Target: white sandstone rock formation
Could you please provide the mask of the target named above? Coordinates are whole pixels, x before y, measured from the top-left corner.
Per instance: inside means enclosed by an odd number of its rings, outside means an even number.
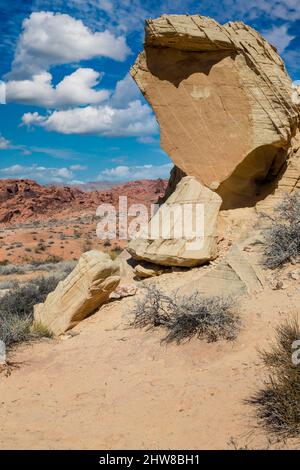
[[[222,200],[217,194],[205,187],[193,177],[184,177],[177,186],[175,191],[160,208],[149,223],[146,233],[142,230],[139,237],[129,243],[128,250],[134,259],[148,261],[152,263],[164,266],[177,266],[190,267],[202,265],[217,257],[217,220]],[[198,228],[204,228],[203,233],[198,233]],[[203,219],[200,219],[202,209]]]
[[[118,285],[120,281],[119,270],[119,263],[116,261],[112,261],[108,254],[93,250],[82,255],[76,267],[65,280],[60,282],[54,292],[50,293],[44,303],[36,305],[34,309],[34,316],[35,322],[42,325],[55,335],[59,335],[74,327],[108,300],[109,296],[115,289]]]

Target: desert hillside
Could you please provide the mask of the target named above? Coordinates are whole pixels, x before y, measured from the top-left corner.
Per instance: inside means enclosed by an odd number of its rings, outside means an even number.
[[[129,204],[142,202],[145,204],[155,203],[164,193],[166,186],[166,180],[145,180],[133,181],[119,185],[114,185],[107,189],[103,190],[83,190],[78,187],[58,186],[43,186],[31,180],[8,180],[2,179],[0,182],[0,223],[7,226],[21,223],[48,220],[52,218],[64,218],[84,214],[95,214],[96,209],[100,204],[107,203],[112,204],[117,206],[119,195],[128,197]],[[88,188],[96,186],[96,184],[90,183],[85,186]]]
[[[146,180],[132,181],[119,185],[114,185],[109,188],[100,190],[90,189],[100,185],[100,183],[91,183],[84,186],[85,190],[76,187],[58,186],[44,186],[30,180],[0,180],[0,255],[2,263],[21,263],[35,261],[45,261],[52,258],[64,260],[78,259],[81,253],[91,248],[118,250],[127,244],[123,241],[106,242],[97,238],[96,233],[96,227],[97,223],[96,210],[100,204],[112,204],[118,212],[119,196],[127,196],[128,205],[142,203],[148,208],[159,200],[164,194],[168,182],[160,180]]]

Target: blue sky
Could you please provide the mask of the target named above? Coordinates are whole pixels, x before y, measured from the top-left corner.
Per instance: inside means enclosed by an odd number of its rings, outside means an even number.
[[[101,180],[120,182],[131,179],[167,177],[171,166],[168,156],[160,149],[158,128],[152,113],[130,76],[128,72],[143,44],[144,19],[166,13],[187,13],[211,16],[222,23],[232,20],[242,20],[263,33],[278,49],[285,60],[289,72],[293,80],[300,80],[300,0],[223,0],[222,7],[220,0],[68,0],[31,0],[0,0],[0,78],[5,84],[6,104],[0,105],[0,178],[31,178],[43,183],[70,183]],[[0,84],[0,102],[3,89]]]

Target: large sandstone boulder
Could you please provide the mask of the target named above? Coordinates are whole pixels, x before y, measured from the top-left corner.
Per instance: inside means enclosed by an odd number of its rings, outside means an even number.
[[[222,200],[217,194],[205,187],[193,177],[184,177],[177,186],[175,191],[160,208],[149,223],[146,232],[142,230],[138,237],[129,243],[128,250],[134,259],[148,261],[152,263],[164,266],[176,266],[191,267],[204,264],[217,257],[217,220]],[[202,208],[203,220],[197,225],[196,219],[200,214]],[[198,229],[204,227],[204,232],[198,233]]]
[[[276,50],[255,30],[240,22],[226,24],[222,26],[212,19],[203,16],[175,15],[164,15],[158,19],[146,21],[145,47],[130,72],[155,112],[161,131],[161,145],[179,169],[186,174],[197,178],[201,183],[219,193],[223,199],[223,208],[232,208],[253,205],[274,188],[268,185],[280,175],[286,161],[290,155],[292,138],[299,130],[299,100],[295,99],[296,91]]]
[[[108,300],[109,296],[115,289],[118,285],[120,281],[119,272],[119,263],[111,260],[108,254],[97,251],[91,251],[82,255],[76,267],[64,281],[60,282],[54,292],[50,293],[46,299],[45,303],[36,305],[34,309],[34,318],[37,323],[42,325],[55,335],[59,335],[74,327]]]

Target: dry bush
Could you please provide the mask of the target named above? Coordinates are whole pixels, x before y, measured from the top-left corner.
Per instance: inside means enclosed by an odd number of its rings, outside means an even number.
[[[35,304],[43,303],[50,292],[54,291],[60,281],[66,278],[76,265],[76,261],[70,261],[66,262],[60,262],[43,264],[42,269],[52,274],[45,277],[40,277],[25,283],[21,283],[14,281],[9,281],[2,283],[1,287],[11,289],[0,300],[0,339],[5,342],[7,348],[11,345],[43,336],[49,336],[49,332],[40,325],[36,325],[33,321],[33,308]],[[2,270],[7,269],[9,273],[22,273],[41,269],[41,264],[35,263],[30,265],[8,265],[0,267]]]
[[[35,304],[43,303],[50,292],[54,291],[58,284],[66,275],[65,271],[57,272],[55,276],[42,277],[34,279],[27,283],[23,284],[14,284],[14,288],[0,299],[0,339],[5,343],[7,347],[20,342],[31,340],[38,337],[45,336],[49,336],[49,332],[40,326],[33,323],[33,309]]]
[[[300,366],[293,363],[292,356],[295,351],[293,348],[293,343],[300,340],[300,332],[299,323],[295,320],[286,322],[277,328],[277,333],[276,342],[273,346],[270,351],[262,352],[261,355],[263,362],[269,372],[269,376],[262,388],[248,401],[256,407],[258,417],[263,426],[269,431],[283,437],[294,437],[299,436],[300,432]]]
[[[7,280],[9,281],[4,281],[0,282],[0,290],[16,289],[17,288],[19,284],[18,281],[14,280]]]
[[[32,320],[29,316],[22,318],[15,315],[10,315],[4,316],[0,313],[0,338],[5,344],[7,348],[8,348],[15,344],[22,342],[27,341],[31,339],[30,328]]]
[[[178,343],[189,340],[193,337],[200,339],[205,339],[209,342],[213,342],[221,339],[231,340],[235,339],[237,333],[240,325],[239,317],[235,310],[233,300],[229,298],[219,297],[203,297],[197,292],[188,297],[176,295],[171,297],[158,289],[153,285],[145,286],[146,294],[142,299],[137,301],[134,310],[134,319],[131,325],[135,327],[146,327],[150,328],[161,327],[166,329],[167,333],[163,341],[168,343],[174,341]]]
[[[266,267],[273,269],[279,267],[292,260],[298,260],[300,253],[300,192],[295,192],[294,194],[286,196],[282,202],[275,208],[274,217],[270,226],[266,229],[265,236],[265,246],[263,258],[263,262]]]
[[[115,247],[115,248],[111,250],[109,254],[112,260],[114,260],[118,258],[122,252],[123,250],[119,247]]]
[[[29,272],[40,271],[46,271],[54,275],[56,273],[60,273],[68,275],[74,268],[76,264],[76,261],[57,261],[56,258],[50,258],[45,261],[33,262],[20,265],[8,264],[0,265],[0,275],[25,274]]]

